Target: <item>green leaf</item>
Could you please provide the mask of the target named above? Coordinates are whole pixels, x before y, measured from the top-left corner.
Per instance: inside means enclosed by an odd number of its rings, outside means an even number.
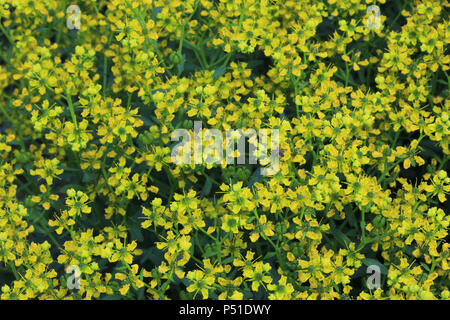
[[[276,254],[276,252],[271,251],[273,252],[269,252],[265,255],[264,259],[269,259],[275,256]]]
[[[215,71],[213,75],[213,78],[216,79],[226,70],[226,65],[222,65],[218,67]]]
[[[231,263],[234,259],[234,257],[229,257],[225,259],[222,261],[222,264],[226,264]]]
[[[209,195],[211,191],[212,185],[211,179],[207,178],[205,183],[202,189],[202,194],[203,196],[207,196]]]
[[[132,239],[136,240],[140,242],[144,240],[140,226],[141,225],[139,225],[135,223],[130,223],[129,226],[130,236],[131,234]]]
[[[340,231],[341,230],[336,229],[334,233],[335,238],[336,238],[343,247],[347,247],[351,240],[348,236]]]
[[[377,265],[379,267],[382,274],[386,275],[388,274],[388,270],[387,269],[383,264],[376,260],[371,258],[366,258],[362,260],[363,264],[367,266],[373,265]]]

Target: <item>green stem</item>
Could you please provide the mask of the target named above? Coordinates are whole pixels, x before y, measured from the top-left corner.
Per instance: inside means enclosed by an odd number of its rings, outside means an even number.
[[[78,130],[78,125],[76,116],[73,104],[72,102],[71,93],[66,93],[67,100],[70,112],[72,119],[73,122],[76,130]]]

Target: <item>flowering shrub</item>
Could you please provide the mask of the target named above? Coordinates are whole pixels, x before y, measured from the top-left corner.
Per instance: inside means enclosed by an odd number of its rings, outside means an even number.
[[[449,299],[448,194],[450,190],[449,161],[449,3],[444,0],[407,1],[227,0],[103,0],[97,1],[13,0],[0,3],[0,299],[351,299]],[[206,129],[276,129],[279,133],[279,150],[270,151],[279,157],[279,170],[273,175],[261,175],[267,163],[173,163],[171,133],[180,128],[192,133],[195,120]]]

